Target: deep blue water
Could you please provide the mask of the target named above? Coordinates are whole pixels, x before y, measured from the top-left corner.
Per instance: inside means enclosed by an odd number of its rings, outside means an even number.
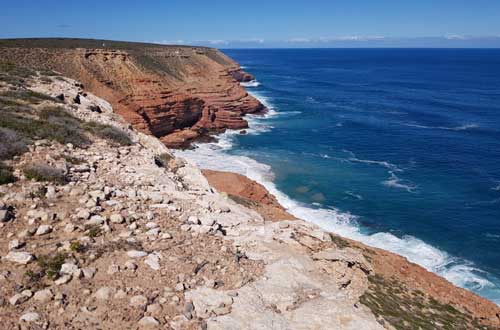
[[[238,61],[247,71],[255,75],[260,85],[247,89],[269,105],[273,110],[267,118],[251,118],[251,129],[247,135],[227,134],[218,146],[210,147],[220,153],[238,158],[245,174],[263,181],[285,195],[280,200],[295,207],[291,199],[301,206],[295,212],[330,229],[375,245],[395,251],[460,285],[500,303],[500,50],[374,49],[309,49],[305,50],[225,50],[226,54]],[[273,173],[274,177],[252,174],[253,160],[269,166],[262,169]]]

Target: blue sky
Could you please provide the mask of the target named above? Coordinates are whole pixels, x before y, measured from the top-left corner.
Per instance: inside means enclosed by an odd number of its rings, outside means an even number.
[[[220,48],[233,47],[353,47],[416,46],[425,47],[500,47],[500,0],[421,0],[417,1],[395,0],[311,0],[307,1],[289,0],[243,1],[231,0],[177,1],[173,0],[155,1],[137,1],[125,0],[117,1],[29,0],[3,1],[0,13],[0,38],[23,37],[76,37],[120,40],[212,45]]]

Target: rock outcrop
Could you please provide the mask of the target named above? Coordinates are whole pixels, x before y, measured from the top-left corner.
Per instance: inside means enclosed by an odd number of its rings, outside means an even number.
[[[290,214],[280,205],[275,196],[269,193],[266,188],[242,175],[236,173],[215,171],[205,169],[202,172],[210,184],[220,192],[226,193],[232,199],[250,208],[255,210],[267,220],[275,221],[284,220],[292,220],[296,218]]]
[[[247,202],[216,191],[197,168],[184,160],[174,157],[161,141],[132,128],[108,103],[82,88],[81,83],[61,76],[42,74],[9,66],[0,66],[0,132],[2,136],[0,210],[5,211],[0,220],[0,318],[4,329],[240,329],[246,330],[263,329],[496,329],[500,329],[500,309],[492,303],[453,285],[396,255],[341,238],[299,219],[272,221],[246,206]],[[274,199],[256,185],[235,193],[268,207],[274,207]]]
[[[90,40],[64,39],[14,39],[0,41],[0,58],[4,61],[11,61],[18,64],[57,71],[82,82],[87,90],[111,103],[115,112],[119,114],[135,128],[147,134],[153,135],[170,147],[186,147],[192,141],[208,134],[220,132],[226,129],[239,129],[248,127],[247,122],[242,118],[245,114],[265,111],[265,107],[257,100],[248,94],[239,82],[254,80],[251,75],[242,71],[237,63],[216,49],[200,47],[164,46],[160,45]]]

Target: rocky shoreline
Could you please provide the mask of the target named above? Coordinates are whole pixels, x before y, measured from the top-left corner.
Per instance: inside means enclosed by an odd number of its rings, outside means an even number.
[[[462,306],[485,319],[493,316],[500,317],[498,306],[464,289],[458,288],[443,278],[426,270],[420,266],[410,262],[404,257],[388,251],[367,246],[359,242],[332,234],[330,234],[337,245],[354,248],[362,251],[369,256],[370,263],[375,273],[385,278],[401,283],[414,290],[421,291],[437,300]],[[220,192],[226,193],[235,201],[256,211],[264,218],[270,221],[284,221],[296,219],[294,216],[290,215],[262,185],[238,174],[233,173],[208,170],[202,170],[210,185]],[[493,325],[497,321],[492,317]]]
[[[293,217],[260,185],[236,174],[201,170],[181,159],[173,157],[161,139],[142,132],[114,110],[111,104],[93,94],[79,82],[50,71],[34,71],[10,65],[1,65],[0,75],[1,135],[2,184],[0,190],[0,318],[5,329],[211,329],[500,329],[500,308],[491,302],[452,284],[395,254],[372,248],[327,232],[314,225]]]
[[[135,128],[142,132],[157,137],[168,147],[186,148],[194,141],[222,132],[226,129],[243,129],[249,127],[243,115],[267,111],[265,107],[256,99],[247,93],[240,83],[254,80],[253,76],[241,70],[238,64],[218,50],[204,47],[165,46],[153,44],[131,43],[97,40],[71,39],[0,39],[0,58],[17,64],[60,72],[66,76],[80,81],[88,91],[110,102],[114,110]]]

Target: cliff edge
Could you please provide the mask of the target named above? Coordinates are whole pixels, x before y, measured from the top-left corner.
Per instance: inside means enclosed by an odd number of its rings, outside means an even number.
[[[251,75],[242,71],[238,64],[218,50],[204,47],[172,46],[99,40],[73,39],[0,39],[0,59],[21,65],[57,71],[68,77],[79,80],[87,90],[111,103],[115,112],[119,114],[140,131],[155,136],[168,146],[178,148],[188,146],[191,141],[207,136],[211,133],[219,133],[226,129],[237,129],[246,128],[249,124],[242,118],[245,114],[265,111],[264,105],[248,94],[239,82],[249,81],[253,79]]]
[[[207,329],[284,329],[489,329],[500,329],[500,308],[491,302],[452,284],[397,255],[342,238],[289,215],[262,186],[235,174],[207,172],[208,182],[199,169],[172,155],[161,141],[132,127],[109,103],[85,89],[82,83],[45,69],[32,69],[0,61],[0,318],[5,329]],[[231,179],[241,186],[233,187]]]

